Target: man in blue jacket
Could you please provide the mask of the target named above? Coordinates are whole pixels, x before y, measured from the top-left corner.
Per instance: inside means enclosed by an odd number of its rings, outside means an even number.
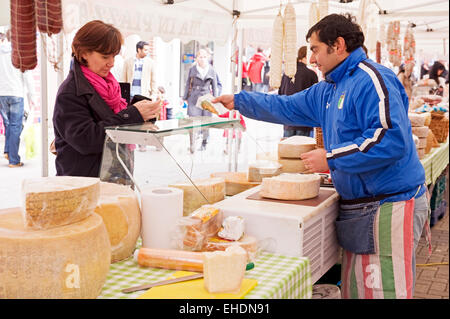
[[[245,116],[259,120],[287,125],[299,125],[321,127],[323,131],[324,149],[317,149],[300,156],[310,173],[330,170],[335,189],[341,195],[339,214],[336,224],[338,242],[344,249],[342,267],[342,294],[344,298],[412,298],[415,274],[414,239],[418,242],[427,217],[428,209],[424,171],[417,154],[408,117],[408,98],[402,85],[391,70],[368,59],[363,49],[364,35],[351,16],[333,14],[325,17],[310,29],[306,37],[312,50],[311,63],[315,63],[325,76],[325,80],[303,91],[290,96],[282,96],[243,92],[238,94],[221,96],[212,102],[220,102],[229,109],[235,109]]]

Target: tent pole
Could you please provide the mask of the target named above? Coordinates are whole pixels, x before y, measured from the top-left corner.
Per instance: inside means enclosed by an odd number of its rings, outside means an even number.
[[[41,160],[41,177],[48,177],[48,114],[48,102],[47,79],[47,65],[46,48],[41,33],[39,37],[41,41],[40,56],[41,96]]]

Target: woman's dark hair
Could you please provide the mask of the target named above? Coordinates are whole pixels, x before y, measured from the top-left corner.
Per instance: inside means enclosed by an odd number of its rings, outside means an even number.
[[[445,66],[441,63],[439,61],[435,61],[430,71],[429,72],[429,79],[433,79],[439,86],[439,78],[438,71],[441,70],[445,70]]]
[[[123,37],[119,30],[110,24],[107,24],[99,20],[94,20],[87,23],[78,30],[72,42],[72,54],[77,60],[81,64],[86,66],[87,64],[86,60],[82,58],[83,54],[95,51],[103,55],[108,55],[113,54],[114,56],[120,53],[122,42],[123,44]]]
[[[344,38],[347,48],[347,52],[351,52],[358,48],[363,46],[364,40],[365,38],[360,26],[355,22],[356,18],[347,13],[348,14],[331,14],[320,20],[320,21],[310,28],[306,36],[307,42],[313,33],[316,32],[320,41],[326,44],[330,47],[334,45],[338,37]]]

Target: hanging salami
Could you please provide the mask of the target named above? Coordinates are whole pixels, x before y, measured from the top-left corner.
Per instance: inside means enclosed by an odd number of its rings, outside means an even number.
[[[27,70],[31,70],[35,68],[37,64],[36,35],[36,22],[34,6],[34,0],[10,0],[11,20],[11,34],[12,56],[12,62],[13,66],[19,69],[23,72]]]
[[[52,34],[56,34],[61,31],[63,23],[62,22],[62,11],[61,0],[35,0],[35,4],[37,21],[37,25],[40,32],[48,34],[50,37]]]

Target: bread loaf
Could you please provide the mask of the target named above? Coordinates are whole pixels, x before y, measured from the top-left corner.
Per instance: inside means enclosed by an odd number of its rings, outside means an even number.
[[[264,197],[283,200],[300,200],[312,198],[318,196],[320,187],[320,175],[314,174],[287,174],[289,173],[269,178],[264,178],[261,185],[260,195]]]

